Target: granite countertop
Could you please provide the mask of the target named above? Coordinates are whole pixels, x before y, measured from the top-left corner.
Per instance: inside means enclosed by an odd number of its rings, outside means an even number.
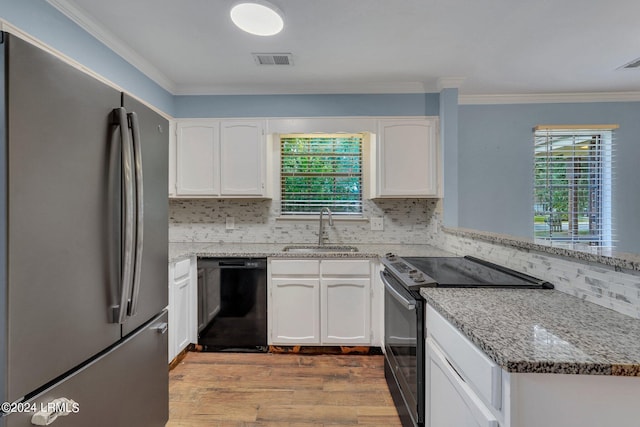
[[[606,248],[589,247],[589,252],[582,250],[575,250],[538,243],[529,239],[496,233],[460,228],[443,227],[442,229],[445,233],[457,236],[481,240],[496,244],[528,250],[533,250],[554,255],[564,256],[588,262],[594,262],[618,268],[630,270],[640,271],[640,254],[625,253]]]
[[[403,244],[343,244],[357,247],[359,252],[337,252],[305,253],[283,252],[283,248],[290,244],[280,243],[169,243],[169,262],[194,255],[200,257],[261,257],[304,258],[376,258],[390,252],[403,256],[450,256],[453,254],[429,245]]]
[[[640,376],[640,320],[633,318],[555,290],[485,289],[467,289],[423,288],[421,293],[428,303],[461,331],[493,360],[509,373],[544,373]]]

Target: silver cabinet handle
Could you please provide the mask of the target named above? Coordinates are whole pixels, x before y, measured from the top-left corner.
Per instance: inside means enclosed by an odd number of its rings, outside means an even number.
[[[133,272],[133,285],[131,296],[131,301],[128,311],[129,316],[135,315],[137,308],[140,289],[140,284],[144,236],[144,205],[143,182],[142,157],[141,142],[139,124],[136,112],[132,112],[128,114],[130,121],[132,130],[133,152],[135,171],[135,205],[136,207],[135,224],[136,222],[134,263]]]
[[[386,279],[384,271],[381,271],[380,274],[381,279],[385,285],[385,289],[399,302],[408,310],[415,310],[415,301],[408,300],[396,290],[394,286]]]

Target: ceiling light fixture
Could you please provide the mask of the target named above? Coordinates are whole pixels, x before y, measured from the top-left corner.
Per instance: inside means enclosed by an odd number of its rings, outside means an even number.
[[[284,28],[283,14],[275,5],[263,0],[254,0],[250,2],[242,2],[237,4],[231,9],[230,14],[231,19],[236,26],[245,31],[251,34],[262,36],[271,36],[279,33]]]

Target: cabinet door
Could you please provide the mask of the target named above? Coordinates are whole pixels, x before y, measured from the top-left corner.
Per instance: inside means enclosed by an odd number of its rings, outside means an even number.
[[[221,175],[221,196],[263,196],[265,192],[265,163],[266,149],[262,121],[228,121],[221,123],[221,161],[220,165]]]
[[[207,303],[206,298],[202,298],[205,294],[206,284],[206,274],[205,269],[199,268],[197,271],[197,333],[201,332],[208,324],[207,317]]]
[[[204,196],[214,196],[219,194],[220,187],[219,182],[219,126],[219,122],[178,122],[177,127],[176,156],[176,195],[181,196],[197,195]]]
[[[451,426],[462,427],[498,427],[498,421],[484,405],[479,398],[452,367],[444,355],[431,340],[427,340],[427,365],[426,396],[427,401],[426,408],[426,413],[429,420],[426,424],[432,427],[447,427]]]
[[[270,333],[270,344],[320,344],[320,315],[319,311],[320,303],[320,281],[316,278],[272,278],[271,283],[272,303],[269,309],[269,316],[271,320]]]
[[[353,278],[327,279],[323,278],[321,283],[322,331],[322,344],[341,344],[345,345],[370,344],[371,340],[371,320],[370,309],[371,305],[370,290],[370,278]]]
[[[195,342],[195,300],[194,296],[195,290],[195,285],[194,278],[195,272],[190,258],[169,264],[169,363],[187,346],[192,342]]]
[[[436,121],[429,119],[421,120],[383,120],[379,122],[378,134],[377,159],[377,190],[373,197],[436,197],[438,192],[437,181],[437,160]]]
[[[173,307],[176,311],[174,319],[177,323],[175,326],[176,335],[175,340],[175,349],[176,355],[190,344],[190,318],[192,311],[190,293],[191,278],[187,277],[176,282],[174,286],[175,296],[175,303]]]

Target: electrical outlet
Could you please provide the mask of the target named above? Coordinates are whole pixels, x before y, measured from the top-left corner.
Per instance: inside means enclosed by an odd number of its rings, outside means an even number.
[[[235,229],[235,224],[234,217],[226,217],[226,230],[231,230]]]
[[[384,229],[383,221],[383,217],[371,217],[370,220],[370,226],[371,230],[376,231],[383,231]]]

